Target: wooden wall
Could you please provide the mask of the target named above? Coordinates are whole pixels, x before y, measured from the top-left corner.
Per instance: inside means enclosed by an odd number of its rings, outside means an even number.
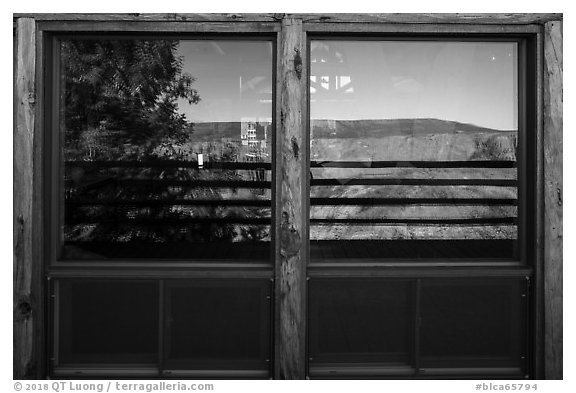
[[[563,82],[562,21],[552,21],[544,24],[544,184],[544,293],[544,369],[546,379],[562,379],[563,355],[563,270],[562,266],[563,254],[562,212],[563,196],[562,166],[563,144]]]
[[[38,79],[40,49],[36,46],[42,33],[36,22],[46,23],[53,30],[60,26],[73,27],[76,22],[114,22],[115,28],[134,27],[133,23],[173,23],[176,30],[186,22],[201,22],[227,26],[231,23],[276,23],[280,25],[277,95],[278,156],[276,163],[277,223],[276,275],[275,378],[300,379],[305,378],[305,293],[306,287],[305,266],[307,251],[306,202],[306,154],[307,149],[305,99],[306,95],[307,63],[302,23],[327,24],[359,24],[409,26],[407,25],[464,24],[481,27],[488,25],[540,25],[544,30],[544,71],[543,75],[544,133],[544,276],[544,366],[546,379],[562,379],[562,33],[562,14],[274,14],[22,14],[15,15],[16,37],[16,58],[14,96],[14,257],[13,261],[14,281],[14,345],[13,374],[15,379],[46,377],[43,365],[45,356],[42,340],[45,329],[42,313],[42,206],[41,181],[42,163],[41,144],[42,128],[39,124],[42,118],[42,110],[39,104]]]
[[[33,157],[35,134],[35,110],[36,94],[35,90],[36,62],[36,27],[35,20],[31,18],[21,18],[17,20],[15,85],[14,90],[14,173],[13,194],[14,198],[13,225],[13,333],[14,346],[13,355],[14,368],[13,373],[15,379],[34,378],[38,375],[36,348],[39,336],[35,333],[40,306],[38,299],[40,294],[33,291],[34,274],[40,262],[35,257],[33,228],[35,224],[33,217],[34,166]]]

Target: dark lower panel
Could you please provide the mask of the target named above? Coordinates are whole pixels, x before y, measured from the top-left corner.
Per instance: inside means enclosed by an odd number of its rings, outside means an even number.
[[[254,379],[269,378],[271,373],[271,284],[269,279],[170,279],[166,280],[128,279],[70,279],[55,279],[54,328],[53,340],[54,358],[51,376],[57,378],[245,378]]]
[[[311,378],[451,379],[473,379],[484,378],[513,379],[529,377],[527,335],[527,287],[525,278],[477,278],[457,277],[453,278],[389,279],[365,278],[314,278],[309,281],[309,362],[308,373]]]
[[[137,364],[156,363],[158,350],[158,312],[159,308],[158,283],[151,281],[116,280],[61,280],[58,285],[57,334],[58,339],[57,354],[58,365],[73,364]]]
[[[171,280],[165,282],[165,314],[164,363],[165,375],[197,375],[208,372],[213,373],[240,370],[255,372],[254,377],[265,377],[269,375],[271,360],[270,348],[271,334],[270,311],[271,301],[270,282],[266,280],[254,280],[245,279],[240,280]]]
[[[432,374],[439,373],[450,374],[450,370],[482,368],[505,370],[515,370],[516,375],[525,373],[526,360],[526,283],[524,279],[496,279],[431,279],[422,281],[421,296],[421,366],[424,372]]]
[[[376,373],[388,372],[393,370],[410,373],[412,348],[413,344],[411,334],[413,319],[411,312],[413,306],[412,285],[409,281],[399,280],[316,279],[310,281],[309,290],[309,361],[311,374],[324,375],[337,373],[346,374],[350,372],[363,373],[366,368]]]

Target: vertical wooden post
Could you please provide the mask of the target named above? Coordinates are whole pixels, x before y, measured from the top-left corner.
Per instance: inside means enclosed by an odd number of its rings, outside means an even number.
[[[544,203],[545,210],[544,215],[544,334],[545,379],[563,379],[563,315],[562,304],[563,288],[562,277],[563,273],[562,202],[563,189],[562,176],[562,160],[563,150],[562,143],[563,121],[563,82],[562,21],[553,21],[545,24],[544,31]]]
[[[33,226],[39,224],[33,221],[33,178],[34,168],[33,164],[36,94],[35,90],[36,48],[35,20],[31,18],[20,18],[17,22],[17,43],[14,96],[14,150],[13,165],[14,175],[13,194],[14,198],[13,225],[13,253],[13,338],[14,342],[13,357],[13,379],[36,378],[38,370],[38,360],[35,355],[35,344],[36,317],[34,310],[39,310],[38,295],[32,291],[34,266],[33,245]]]
[[[302,108],[302,103],[306,98],[306,87],[304,59],[305,47],[301,19],[283,18],[279,51],[277,83],[278,110],[277,155],[276,169],[278,180],[277,214],[280,225],[277,231],[276,298],[276,309],[275,379],[303,379],[305,375],[305,294],[306,285],[305,272],[306,259],[305,254],[305,194],[306,184],[305,169],[304,126]]]

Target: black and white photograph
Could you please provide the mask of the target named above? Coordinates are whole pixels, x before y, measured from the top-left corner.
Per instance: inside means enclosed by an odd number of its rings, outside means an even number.
[[[537,380],[563,380],[563,13],[131,13],[14,13],[13,266],[13,380],[265,380],[512,380],[535,390]]]

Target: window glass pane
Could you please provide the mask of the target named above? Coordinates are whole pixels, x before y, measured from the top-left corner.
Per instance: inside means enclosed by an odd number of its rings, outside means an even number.
[[[408,367],[412,345],[411,334],[413,323],[411,314],[412,306],[411,285],[407,281],[339,279],[322,280],[314,279],[310,281],[308,296],[310,300],[309,343],[311,373],[318,372],[323,369],[330,368],[334,371],[353,364],[358,368],[368,365],[377,375],[383,368]]]
[[[141,258],[267,260],[270,254],[272,121],[272,43],[268,41],[91,39],[65,39],[60,44],[60,108],[58,117],[62,166],[57,181],[61,182],[59,196],[61,256],[65,259]]]
[[[523,280],[515,279],[493,279],[477,280],[471,279],[439,280],[423,280],[421,294],[421,364],[423,368],[462,367],[516,368],[517,373],[524,363],[525,331],[525,285]]]
[[[311,44],[310,67],[310,160],[310,236],[312,261],[332,260],[342,258],[394,258],[403,259],[426,258],[486,258],[517,259],[518,180],[517,175],[518,119],[517,44],[512,42],[398,41],[351,40],[345,41],[312,40]]]
[[[92,280],[61,280],[59,284],[59,292],[58,296],[59,308],[58,318],[59,364],[92,363],[158,363],[158,284],[147,281],[128,281],[124,280],[114,281]]]
[[[270,309],[271,303],[268,280],[245,280],[241,281],[175,281],[167,282],[166,303],[167,316],[165,334],[165,365],[166,369],[184,370],[193,369],[232,370],[268,370],[270,365]]]

